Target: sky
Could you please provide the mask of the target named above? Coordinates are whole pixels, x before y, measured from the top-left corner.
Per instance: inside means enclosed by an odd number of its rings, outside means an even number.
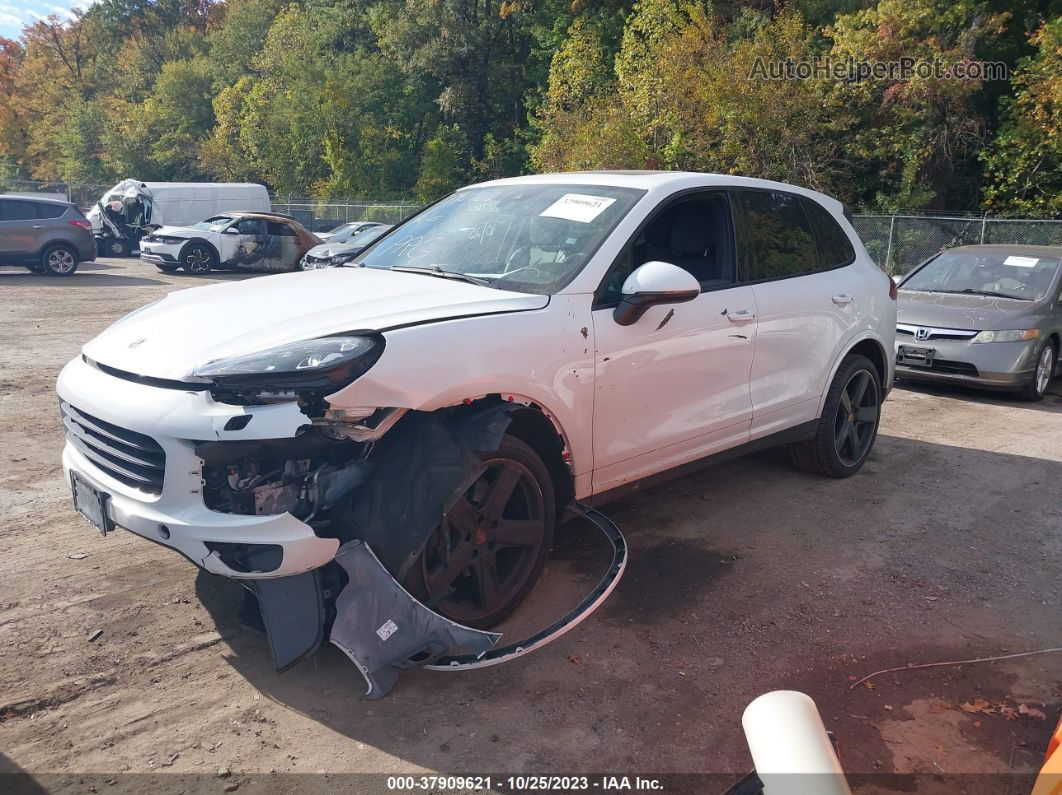
[[[85,8],[93,0],[0,0],[0,36],[13,39],[18,38],[24,25],[31,23],[38,19],[45,18],[54,14],[65,20],[70,14],[72,7]]]

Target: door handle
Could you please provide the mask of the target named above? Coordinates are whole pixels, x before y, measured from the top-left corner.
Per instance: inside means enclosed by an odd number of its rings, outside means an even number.
[[[42,225],[32,225],[32,228],[35,229],[41,229],[42,227]]]
[[[754,320],[756,316],[754,312],[748,309],[744,309],[733,312],[728,311],[727,314],[728,319],[732,322],[738,322]]]
[[[832,297],[833,303],[840,305],[847,304],[853,301],[852,296],[845,294],[840,294]]]

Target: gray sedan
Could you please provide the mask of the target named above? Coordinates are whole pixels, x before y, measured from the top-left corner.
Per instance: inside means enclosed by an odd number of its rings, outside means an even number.
[[[300,267],[303,271],[341,266],[352,260],[390,229],[391,225],[374,224],[357,229],[350,233],[333,236],[327,241],[309,250],[301,260]]]
[[[956,383],[1018,392],[1027,401],[1041,400],[1055,374],[1062,345],[1061,247],[982,245],[949,249],[928,260],[898,282],[896,376],[902,379]]]

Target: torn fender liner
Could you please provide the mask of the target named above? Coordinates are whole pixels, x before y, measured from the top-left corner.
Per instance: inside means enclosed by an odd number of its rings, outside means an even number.
[[[367,697],[371,699],[383,698],[392,689],[401,671],[435,661],[447,653],[460,647],[469,648],[474,655],[482,654],[496,643],[501,634],[472,629],[451,621],[431,611],[403,589],[382,564],[367,544],[353,540],[341,548],[335,560],[347,573],[349,580],[336,599],[336,616],[330,635],[330,642],[340,648],[358,667],[368,683]]]
[[[322,587],[317,570],[286,577],[254,580],[254,585],[274,662],[278,672],[282,672],[315,651],[322,641],[325,613],[322,602]]]
[[[571,509],[601,530],[612,546],[613,558],[606,572],[595,588],[573,609],[552,624],[526,638],[504,646],[477,653],[442,657],[426,665],[430,669],[443,671],[466,670],[502,663],[535,650],[559,638],[596,610],[613,591],[625,571],[627,560],[627,547],[624,537],[612,521],[595,509],[576,503]]]
[[[344,522],[350,529],[351,536],[370,545],[388,571],[402,582],[442,517],[486,469],[477,453],[497,449],[510,422],[512,406],[503,404],[479,410],[460,410],[449,414],[413,412],[409,414],[377,443],[371,457],[372,470],[370,476],[354,490]]]

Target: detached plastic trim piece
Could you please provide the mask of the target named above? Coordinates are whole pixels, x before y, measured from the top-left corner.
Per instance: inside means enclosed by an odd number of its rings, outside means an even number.
[[[499,664],[516,658],[549,644],[571,630],[597,609],[612,592],[625,572],[628,557],[625,539],[614,523],[607,517],[595,509],[576,503],[573,507],[574,511],[600,529],[613,547],[613,558],[610,566],[597,586],[572,610],[554,623],[522,640],[477,654],[443,657],[424,667],[432,670],[443,671],[464,671]]]

